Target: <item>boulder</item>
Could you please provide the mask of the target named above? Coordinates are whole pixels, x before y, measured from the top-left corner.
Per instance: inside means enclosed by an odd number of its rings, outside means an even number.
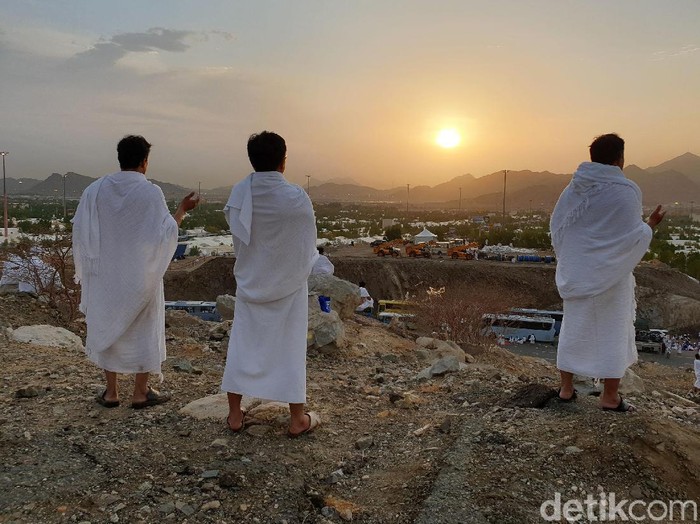
[[[329,274],[319,274],[310,276],[308,281],[309,293],[331,297],[331,308],[338,313],[341,319],[347,319],[352,318],[355,312],[355,308],[362,303],[359,293],[359,287],[352,283]]]
[[[310,295],[308,309],[309,313],[307,347],[332,349],[344,345],[345,339],[344,325],[337,312],[333,310],[329,313],[321,311],[319,304],[317,295]]]
[[[419,337],[416,341],[419,350],[426,350],[430,352],[428,359],[432,361],[449,356],[453,356],[461,362],[466,362],[466,353],[454,341],[445,341],[438,339],[427,337]]]
[[[185,311],[179,310],[165,310],[165,322],[166,328],[171,328],[175,327],[180,328],[185,328],[189,331],[195,330],[204,332],[208,331],[210,324],[196,316],[190,314]]]
[[[81,338],[73,333],[63,328],[49,325],[34,325],[30,326],[22,326],[14,330],[8,330],[9,338],[17,342],[29,343],[42,346],[65,348],[80,351],[84,349]]]
[[[226,337],[230,336],[230,333],[232,325],[232,320],[228,320],[216,324],[210,328],[209,333],[209,340],[222,340]]]
[[[443,375],[450,372],[456,372],[460,370],[460,362],[464,362],[453,355],[449,355],[442,358],[433,363],[430,367],[423,370],[417,375],[416,379],[429,379],[434,377]]]
[[[225,294],[217,296],[216,303],[216,307],[217,311],[223,320],[231,320],[234,318],[234,314],[235,302],[236,298],[231,295]]]
[[[623,377],[620,382],[619,392],[624,395],[631,395],[643,393],[645,389],[643,379],[636,374],[631,369],[627,369]]]
[[[223,393],[204,397],[191,402],[179,410],[179,414],[190,416],[198,420],[209,419],[219,421],[225,420],[228,415],[228,402],[226,393]],[[244,396],[241,402],[241,409],[250,410],[261,401],[250,397]]]

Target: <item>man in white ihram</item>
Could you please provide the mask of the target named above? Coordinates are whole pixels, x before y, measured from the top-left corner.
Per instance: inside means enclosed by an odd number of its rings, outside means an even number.
[[[159,393],[148,385],[149,373],[161,374],[161,364],[166,358],[165,342],[163,277],[177,245],[178,226],[188,210],[199,204],[193,193],[184,198],[173,216],[169,213],[162,190],[145,178],[151,145],[142,136],[125,136],[117,145],[118,159],[122,171],[100,178],[84,190],[73,221],[73,247],[76,281],[81,283],[81,311],[85,314],[87,327],[86,351],[88,358],[105,371],[107,387],[97,398],[97,403],[110,408],[120,406],[117,373],[132,373],[136,374],[131,406],[136,409],[161,404],[169,399],[168,395]]]
[[[227,423],[230,431],[239,432],[244,428],[244,413],[241,409],[242,395],[288,403],[291,413],[288,437],[297,437],[314,430],[320,423],[320,417],[314,412],[305,413],[306,391],[306,356],[308,321],[308,278],[317,258],[315,217],[311,201],[303,189],[286,181],[283,176],[286,165],[286,145],[282,136],[264,131],[250,137],[247,145],[248,155],[255,171],[234,187],[224,212],[231,229],[236,259],[234,270],[237,285],[234,318],[221,390],[228,392],[229,413]]]
[[[597,137],[590,146],[590,162],[582,163],[561,195],[552,214],[550,227],[553,245],[557,258],[556,283],[564,305],[564,316],[558,344],[557,365],[561,375],[560,400],[566,402],[577,398],[573,383],[573,374],[605,380],[599,404],[603,410],[626,412],[635,408],[618,394],[619,383],[627,368],[637,361],[634,324],[635,314],[635,283],[633,271],[648,249],[654,229],[666,214],[659,205],[644,223],[642,219],[642,195],[638,185],[624,177],[624,141],[614,133]]]

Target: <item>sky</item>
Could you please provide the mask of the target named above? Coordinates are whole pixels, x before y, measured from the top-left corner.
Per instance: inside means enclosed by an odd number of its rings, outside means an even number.
[[[287,177],[297,183],[350,179],[376,188],[437,184],[468,173],[478,177],[503,169],[571,173],[587,156],[587,147],[596,135],[617,131],[626,141],[626,162],[651,167],[688,151],[700,154],[700,8],[699,0],[481,0],[296,0],[292,1],[176,0],[0,0],[0,150],[9,151],[6,176],[40,178],[70,171],[95,177],[117,171],[116,144],[126,134],[143,134],[152,144],[148,177],[187,186],[208,188],[232,185],[252,171],[245,152],[248,135],[265,129],[279,133],[288,141]],[[441,148],[434,140],[442,129],[455,129],[461,138],[457,147]]]

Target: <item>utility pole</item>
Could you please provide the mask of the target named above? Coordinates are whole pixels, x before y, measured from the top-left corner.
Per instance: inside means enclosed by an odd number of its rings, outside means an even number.
[[[63,214],[64,220],[65,220],[67,216],[66,197],[66,181],[68,174],[68,173],[61,175],[63,183]]]
[[[410,184],[407,184],[407,196],[406,209],[407,214],[408,212],[409,206],[410,188]]]
[[[8,152],[4,151],[0,153],[2,157],[3,173],[3,195],[4,205],[3,203],[4,211],[4,235],[5,241],[8,241],[8,205],[6,187],[5,164],[5,157],[10,153]]]
[[[503,193],[502,216],[503,214],[503,225],[505,225],[506,207],[506,194],[507,174],[508,170],[504,170]]]
[[[459,191],[459,199],[458,210],[461,210],[462,192],[462,189],[460,186]]]
[[[310,198],[310,180],[311,176],[310,175],[306,175],[307,181],[307,193],[309,196]]]
[[[692,225],[693,219],[693,208],[694,202],[692,199],[690,202],[690,219]]]

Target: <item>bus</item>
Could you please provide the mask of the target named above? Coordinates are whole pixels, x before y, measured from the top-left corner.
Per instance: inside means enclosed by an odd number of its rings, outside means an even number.
[[[165,301],[165,310],[177,310],[184,311],[203,320],[217,322],[221,322],[222,318],[216,309],[216,302],[194,301]]]
[[[395,318],[405,321],[411,321],[415,316],[416,304],[412,302],[403,300],[379,300],[377,317],[381,322],[389,324]]]
[[[537,317],[541,316],[553,318],[555,321],[556,336],[559,336],[564,313],[563,311],[553,310],[545,310],[522,308],[512,308],[510,311],[515,314],[519,314],[529,316],[533,316]]]
[[[484,314],[482,317],[485,325],[484,330],[484,334],[491,332],[498,336],[520,338],[527,338],[531,335],[534,335],[536,341],[553,343],[555,338],[556,331],[555,326],[555,318],[540,316],[539,317],[507,314]]]

